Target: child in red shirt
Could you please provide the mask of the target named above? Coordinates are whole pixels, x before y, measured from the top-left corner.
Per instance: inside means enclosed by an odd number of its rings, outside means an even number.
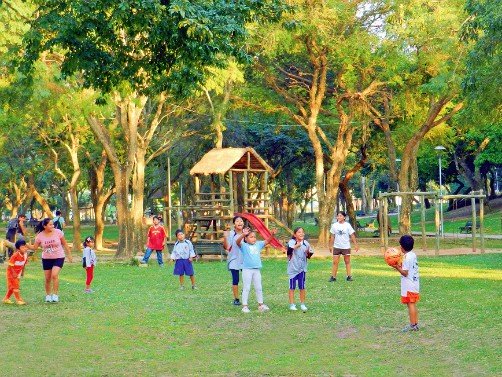
[[[24,240],[18,240],[15,244],[15,248],[16,250],[10,259],[8,265],[6,273],[7,281],[7,292],[2,302],[5,304],[13,304],[10,298],[13,293],[17,301],[15,302],[19,305],[24,305],[27,303],[20,297],[20,278],[19,278],[22,273],[27,262],[27,254],[28,248]]]
[[[157,255],[157,260],[160,267],[163,267],[163,260],[162,251],[164,247],[166,235],[166,232],[164,228],[160,223],[160,217],[154,215],[153,220],[153,225],[149,228],[147,236],[148,237],[147,246],[144,257],[140,262],[143,264],[147,264],[151,254],[154,249]]]

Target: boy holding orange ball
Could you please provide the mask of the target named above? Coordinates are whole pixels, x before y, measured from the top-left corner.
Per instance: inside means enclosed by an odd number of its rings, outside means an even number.
[[[403,332],[414,331],[418,331],[418,311],[416,305],[420,298],[419,291],[419,278],[418,263],[416,254],[412,251],[414,246],[414,238],[410,235],[403,235],[399,241],[401,250],[404,254],[404,258],[402,264],[398,264],[392,267],[396,269],[401,275],[401,302],[407,305],[408,309],[410,324],[403,329]]]
[[[2,301],[5,304],[14,304],[10,299],[11,295],[14,294],[16,301],[17,305],[26,305],[25,301],[21,298],[20,293],[20,277],[24,269],[25,265],[27,261],[27,254],[28,248],[24,240],[18,240],[15,244],[15,248],[16,250],[11,257],[9,261],[6,273],[7,279],[7,291],[6,295]]]

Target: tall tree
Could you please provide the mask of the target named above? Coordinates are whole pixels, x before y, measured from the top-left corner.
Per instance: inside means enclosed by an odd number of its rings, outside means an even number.
[[[381,84],[373,78],[375,70],[381,63],[373,52],[378,38],[369,31],[367,24],[375,12],[381,11],[381,4],[366,10],[363,1],[292,1],[295,11],[283,18],[283,28],[258,30],[256,40],[260,42],[256,50],[258,69],[265,85],[272,89],[277,95],[269,98],[276,107],[306,131],[314,152],[316,190],[319,203],[319,242],[327,243],[329,239],[329,229],[333,218],[339,186],[346,158],[349,152],[355,131],[359,126],[363,113],[360,107],[361,99],[372,96]]]
[[[220,66],[227,61],[226,55],[233,55],[242,60],[245,56],[243,45],[246,35],[245,24],[273,11],[275,1],[242,1],[238,2],[216,1],[175,1],[137,0],[125,2],[112,2],[101,0],[91,2],[84,0],[71,1],[41,0],[39,4],[38,15],[26,37],[26,55],[24,72],[28,73],[33,63],[42,52],[56,48],[62,48],[63,61],[62,72],[68,76],[81,71],[85,85],[111,94],[109,98],[116,108],[113,120],[92,112],[86,114],[89,125],[106,152],[115,180],[119,234],[118,256],[128,256],[142,248],[142,227],[145,160],[151,141],[158,136],[157,132],[168,108],[166,102],[172,95],[181,96],[189,95],[205,78],[208,66]],[[131,208],[128,203],[129,193],[133,198]]]

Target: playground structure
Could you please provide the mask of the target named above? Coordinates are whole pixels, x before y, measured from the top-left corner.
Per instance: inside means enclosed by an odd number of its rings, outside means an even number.
[[[291,229],[274,217],[271,211],[269,192],[269,180],[273,170],[258,154],[253,148],[223,148],[210,150],[190,169],[190,175],[194,176],[195,200],[194,205],[172,206],[169,202],[165,212],[165,217],[168,222],[168,229],[171,229],[172,214],[181,212],[186,220],[183,226],[187,238],[199,245],[198,250],[208,254],[220,254],[222,250],[222,239],[224,231],[231,225],[231,220],[236,213],[249,214],[248,221],[255,224],[263,223],[264,227],[268,228],[271,221],[291,234]]]
[[[440,207],[444,201],[460,199],[471,199],[472,220],[467,222],[465,226],[460,229],[471,233],[472,237],[472,251],[476,252],[476,234],[479,229],[480,237],[480,246],[481,254],[485,252],[484,212],[484,204],[485,196],[480,189],[479,194],[463,195],[441,195],[437,192],[402,192],[380,193],[378,198],[380,211],[379,212],[379,222],[380,244],[382,253],[389,247],[387,230],[389,225],[388,210],[388,198],[393,198],[405,196],[419,197],[421,213],[421,237],[423,251],[427,250],[427,237],[425,229],[425,198],[433,199],[436,203],[435,208],[435,255],[439,255],[440,239],[442,235],[440,233],[442,219],[440,215]],[[476,207],[476,199],[479,199],[479,224],[477,224]]]

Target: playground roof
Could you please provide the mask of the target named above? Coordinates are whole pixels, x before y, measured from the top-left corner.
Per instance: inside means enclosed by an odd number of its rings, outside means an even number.
[[[206,153],[202,158],[190,171],[191,176],[199,174],[205,175],[226,173],[227,171],[236,169],[241,170],[264,171],[273,172],[273,170],[258,154],[253,148],[247,147],[249,148],[231,148],[213,149]]]

